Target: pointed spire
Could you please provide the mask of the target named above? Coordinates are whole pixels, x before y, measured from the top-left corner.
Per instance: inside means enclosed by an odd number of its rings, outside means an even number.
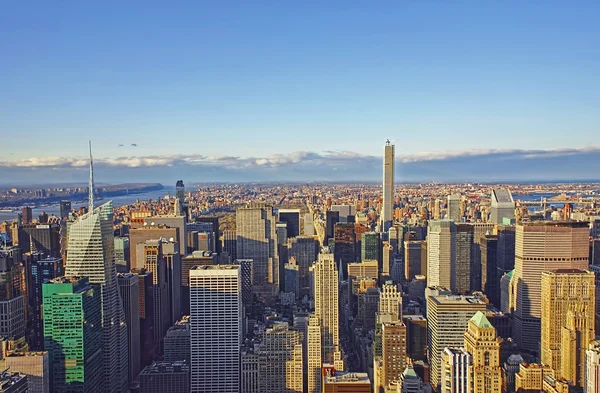
[[[89,191],[88,201],[89,203],[88,212],[92,212],[94,208],[94,186],[93,167],[93,163],[92,150],[91,139],[89,142],[90,165]]]

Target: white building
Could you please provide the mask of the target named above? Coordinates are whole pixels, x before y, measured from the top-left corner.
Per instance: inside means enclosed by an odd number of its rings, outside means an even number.
[[[190,271],[190,315],[191,351],[191,393],[240,393],[240,347],[242,339],[242,288],[240,267],[236,265],[212,265],[210,266],[195,266]]]
[[[464,348],[460,347],[461,348],[445,348],[443,352],[442,363],[441,387],[437,390],[441,393],[471,393],[470,385],[473,378],[471,372],[472,356]]]

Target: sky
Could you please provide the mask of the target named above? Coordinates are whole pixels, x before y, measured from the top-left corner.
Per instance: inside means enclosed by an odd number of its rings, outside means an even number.
[[[307,1],[86,2],[62,1],[1,2],[0,7],[0,171],[0,183],[84,181],[88,139],[93,141],[99,180],[109,182],[172,181],[183,176],[191,181],[294,180],[380,180],[384,140],[395,140],[399,179],[430,180],[538,179],[560,176],[576,179],[595,179],[600,148],[600,1],[476,1],[404,0],[387,2]],[[496,163],[499,155],[525,160],[514,172]]]

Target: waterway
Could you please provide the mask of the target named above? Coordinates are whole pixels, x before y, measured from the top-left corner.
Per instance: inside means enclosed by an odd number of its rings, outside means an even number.
[[[99,205],[108,201],[112,200],[115,207],[119,207],[125,205],[132,204],[137,200],[143,201],[156,200],[163,198],[168,194],[175,195],[175,188],[166,187],[161,190],[156,190],[143,193],[134,194],[110,197],[105,198],[97,203]],[[60,212],[60,208],[59,204],[54,204],[56,205],[32,208],[32,215],[35,220],[43,211],[49,215],[53,214],[58,216]],[[17,218],[19,212],[0,212],[0,222],[7,221],[11,221]],[[72,208],[77,209],[82,206],[87,206],[87,201],[72,202]]]

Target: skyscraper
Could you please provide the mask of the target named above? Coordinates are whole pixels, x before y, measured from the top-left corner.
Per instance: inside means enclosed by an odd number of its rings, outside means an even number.
[[[381,265],[381,257],[380,253],[381,245],[380,234],[377,232],[367,232],[362,234],[361,243],[361,261],[372,260],[377,260]]]
[[[382,381],[384,387],[390,386],[392,382],[396,382],[400,380],[401,375],[406,367],[407,363],[407,329],[403,322],[397,321],[393,322],[384,322],[382,325],[382,360],[383,364]]]
[[[315,311],[314,315],[319,319],[322,331],[321,345],[322,349],[322,362],[332,363],[334,359],[334,352],[339,351],[339,309],[338,298],[339,294],[338,283],[339,273],[332,253],[321,252],[318,257],[318,260],[312,267],[314,278],[314,295]]]
[[[70,213],[72,209],[71,202],[67,200],[64,200],[60,202],[60,216],[63,220],[68,218]]]
[[[299,280],[299,284],[301,295],[310,295],[310,281],[309,268],[317,258],[318,252],[318,242],[312,237],[304,236],[300,236],[288,240],[288,256],[290,259],[294,257],[298,266]]]
[[[391,282],[386,282],[382,287],[379,296],[379,314],[388,314],[392,316],[392,321],[397,321],[401,319],[402,307],[402,293],[398,291],[398,287]]]
[[[279,262],[276,232],[276,216],[274,215],[272,206],[264,204],[250,204],[246,206],[238,208],[236,212],[236,224],[237,238],[236,242],[238,259],[253,259],[253,284],[257,292],[273,294],[278,292],[279,288]]]
[[[431,383],[434,388],[441,383],[442,367],[442,355],[445,347],[462,347],[464,343],[464,333],[467,328],[468,322],[478,311],[485,312],[486,308],[485,302],[473,296],[463,296],[448,295],[444,296],[431,296],[427,298],[428,346],[431,369]]]
[[[98,286],[91,286],[87,278],[71,277],[58,277],[43,285],[44,347],[49,353],[51,368],[52,382],[51,391],[59,393],[76,392],[86,393],[91,392],[104,392],[109,385],[104,378],[102,361],[102,327],[101,292]]]
[[[235,265],[196,266],[190,270],[190,294],[191,314],[190,318],[191,336],[191,393],[240,393],[240,348],[242,337],[242,287],[240,266]]]
[[[515,269],[512,280],[516,288],[515,293],[516,299],[510,302],[515,305],[514,322],[514,339],[521,348],[538,353],[541,334],[541,290],[542,272],[557,269],[580,269],[584,270],[588,268],[589,248],[589,233],[588,224],[584,222],[544,222],[519,223],[516,227]]]
[[[454,222],[450,220],[433,220],[429,222],[427,241],[428,256],[427,261],[427,282],[428,286],[438,286],[453,290],[452,275],[456,265],[456,226]]]
[[[259,360],[259,392],[264,393],[299,392],[303,392],[303,361],[302,336],[300,332],[290,328],[287,323],[277,323],[272,327],[267,329],[255,352],[258,356]]]
[[[497,265],[497,252],[498,238],[494,235],[487,235],[480,240],[481,264],[481,288],[487,296],[491,303],[498,307],[500,306],[500,296],[499,285],[501,277],[496,276],[498,272]]]
[[[461,221],[461,217],[460,200],[461,196],[458,194],[454,194],[447,197],[447,217],[445,218],[452,220],[457,223]]]
[[[308,351],[307,362],[308,372],[307,370],[308,388],[308,393],[318,393],[321,391],[322,377],[322,347],[321,343],[322,335],[322,328],[319,317],[312,315],[309,318],[307,340],[307,345]]]
[[[355,225],[352,223],[339,223],[335,225],[334,232],[334,257],[336,262],[341,264],[342,271],[344,278],[347,278],[347,266],[348,264],[356,261],[355,248],[356,238]]]
[[[278,221],[287,223],[287,238],[293,238],[298,236],[301,234],[300,227],[300,209],[278,209]]]
[[[138,275],[130,273],[120,273],[118,276],[118,282],[124,309],[125,318],[127,326],[128,360],[128,381],[131,386],[139,374],[141,369],[140,327],[139,304],[139,296],[140,292]]]
[[[427,275],[427,243],[424,241],[405,241],[404,244],[405,276],[406,280],[410,281],[418,275]]]
[[[515,218],[515,204],[511,193],[509,189],[492,189],[491,196],[491,214],[490,221],[497,224],[503,224],[503,219],[506,218],[510,220]]]
[[[469,293],[471,289],[472,274],[471,273],[473,244],[474,240],[474,228],[471,224],[463,223],[459,223],[455,225],[456,227],[456,256],[454,266],[451,270],[451,288],[453,292],[458,294]]]
[[[595,295],[595,275],[591,272],[574,269],[558,269],[542,273],[541,309],[542,313],[541,324],[541,362],[550,365],[555,372],[555,377],[561,377],[571,382],[575,385],[583,387],[585,363],[585,352],[588,348],[589,343],[594,339]],[[571,343],[571,336],[576,342]],[[573,324],[568,322],[578,322]]]
[[[473,367],[472,371],[473,387],[472,393],[502,393],[502,370],[500,364],[500,346],[501,340],[497,336],[496,330],[489,321],[483,312],[479,311],[469,320],[467,330],[464,335],[464,346],[467,352],[471,353]]]
[[[384,148],[383,173],[383,205],[381,213],[380,225],[383,231],[386,231],[392,225],[393,221],[394,189],[394,181],[395,159],[395,147],[388,139]]]
[[[128,384],[128,370],[127,329],[123,307],[118,287],[116,270],[114,258],[113,207],[112,202],[108,202],[101,206],[96,208],[91,205],[89,211],[70,224],[68,236],[68,251],[65,272],[67,276],[89,277],[90,284],[99,285],[101,294],[102,326],[102,348],[104,373],[103,388],[108,392],[126,392]]]
[[[61,267],[61,260],[57,258],[46,258],[48,259],[37,260],[33,259],[30,266],[31,276],[31,286],[28,288],[29,304],[32,310],[30,322],[31,330],[31,336],[29,337],[30,347],[34,350],[43,350],[43,331],[41,307],[43,302],[42,285],[43,284],[60,275]]]

